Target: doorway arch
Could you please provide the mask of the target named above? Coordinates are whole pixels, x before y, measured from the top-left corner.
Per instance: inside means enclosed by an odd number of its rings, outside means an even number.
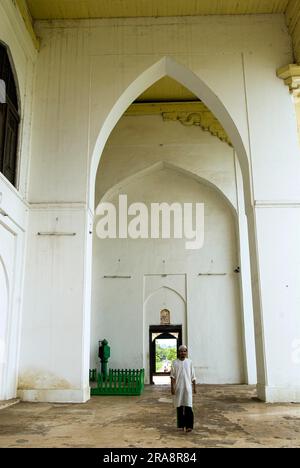
[[[253,201],[250,166],[247,152],[244,142],[232,116],[214,90],[198,75],[185,66],[170,57],[163,57],[138,76],[124,91],[108,113],[99,133],[93,150],[89,167],[89,174],[88,201],[91,214],[93,215],[95,202],[95,187],[98,168],[104,148],[111,133],[122,116],[131,104],[147,89],[162,78],[168,76],[181,84],[201,100],[206,105],[219,121],[229,137],[235,150],[241,169],[244,192],[245,212],[248,216],[249,241],[251,252],[251,274],[256,286],[253,298],[256,306],[255,325],[256,330],[263,330],[260,303],[260,287],[257,283],[257,277],[258,267],[256,247],[256,227],[253,212]],[[259,375],[263,376],[265,372],[264,357],[264,337],[262,333],[258,333],[256,338],[257,360],[257,365],[260,369]]]

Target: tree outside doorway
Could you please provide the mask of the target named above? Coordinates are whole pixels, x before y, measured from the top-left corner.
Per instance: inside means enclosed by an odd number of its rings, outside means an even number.
[[[156,370],[157,373],[170,373],[172,361],[176,360],[177,354],[177,339],[157,339],[156,342],[155,356]]]

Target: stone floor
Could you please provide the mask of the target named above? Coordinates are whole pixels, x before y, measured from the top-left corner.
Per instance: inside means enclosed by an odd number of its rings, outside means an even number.
[[[0,410],[7,408],[18,403],[19,403],[20,400],[16,398],[17,399],[6,400],[4,401],[0,400]]]
[[[20,403],[0,411],[0,447],[104,447],[109,448],[124,447],[163,448],[240,447],[300,447],[300,405],[290,404],[265,404],[255,400],[255,388],[245,386],[198,386],[198,392],[194,398],[195,430],[191,433],[179,433],[176,429],[175,411],[173,407],[169,388],[165,386],[146,387],[142,397],[93,397],[88,403],[79,405],[61,404]]]

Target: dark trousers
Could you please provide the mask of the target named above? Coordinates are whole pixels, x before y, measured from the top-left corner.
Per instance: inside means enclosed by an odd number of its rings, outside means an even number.
[[[193,429],[194,423],[194,416],[193,411],[191,407],[181,406],[177,408],[177,426],[178,428],[182,428]]]

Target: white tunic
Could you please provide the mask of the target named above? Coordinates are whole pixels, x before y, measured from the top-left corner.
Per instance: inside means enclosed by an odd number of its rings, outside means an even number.
[[[175,379],[175,394],[174,403],[175,407],[186,406],[192,407],[192,382],[196,381],[194,369],[192,363],[190,359],[187,358],[182,361],[178,359],[172,363],[171,374],[170,373],[171,378]]]

